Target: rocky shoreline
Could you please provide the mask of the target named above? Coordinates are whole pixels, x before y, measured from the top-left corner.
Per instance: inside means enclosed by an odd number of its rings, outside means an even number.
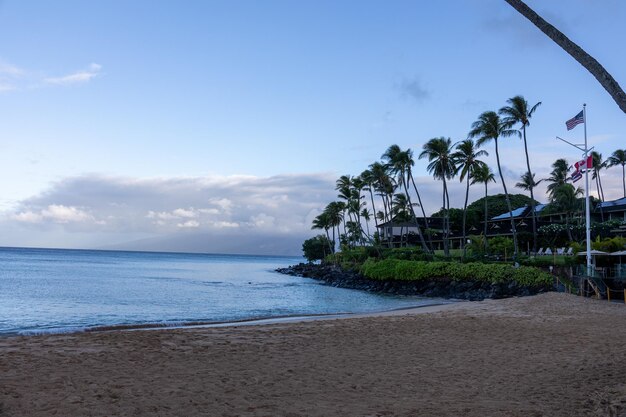
[[[362,290],[371,292],[401,295],[416,295],[428,297],[436,297],[454,299],[463,299],[473,301],[479,301],[487,298],[496,299],[512,297],[533,295],[544,292],[551,291],[551,288],[521,286],[515,282],[494,284],[474,281],[464,282],[442,279],[427,281],[417,281],[413,282],[401,281],[385,281],[371,280],[356,272],[342,269],[337,265],[301,264],[276,269],[277,272],[294,276],[310,278],[322,281],[327,285],[336,287]]]

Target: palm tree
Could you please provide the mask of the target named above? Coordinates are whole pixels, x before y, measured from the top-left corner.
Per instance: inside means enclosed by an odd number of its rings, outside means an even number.
[[[406,195],[402,193],[398,193],[393,196],[394,202],[392,216],[393,221],[401,224],[410,221],[413,217],[412,208]],[[400,246],[402,246],[404,237],[403,226],[400,226]],[[406,237],[405,242],[408,243],[408,232]]]
[[[485,251],[488,252],[487,225],[488,227],[488,203],[487,199],[488,195],[488,182],[496,182],[494,175],[488,165],[485,164],[474,170],[472,179],[470,184],[483,183],[485,186],[484,209],[484,229],[485,247]]]
[[[568,238],[570,241],[574,240],[569,226],[572,214],[580,208],[581,203],[578,197],[583,193],[580,188],[576,188],[570,184],[563,184],[556,188],[551,199],[551,204],[553,204],[557,211],[563,212],[565,213],[566,227]]]
[[[443,234],[444,254],[449,257],[449,244],[448,240],[449,234],[449,197],[447,184],[446,180],[452,179],[455,174],[455,161],[452,155],[452,144],[450,138],[441,137],[431,139],[423,145],[423,151],[419,154],[419,159],[428,158],[429,163],[427,167],[428,172],[432,174],[435,179],[439,179],[443,181],[443,199],[444,221]]]
[[[369,228],[369,222],[371,219],[371,214],[367,208],[363,208],[363,209],[360,214],[361,217],[365,220],[366,228],[366,232],[367,238],[371,240],[371,236]]]
[[[509,4],[551,39],[590,72],[610,95],[618,105],[622,111],[626,113],[626,94],[617,82],[600,63],[556,28],[536,13],[521,0],[504,0]]]
[[[503,117],[502,122],[510,127],[521,123],[521,131],[523,138],[528,175],[533,181],[529,182],[530,188],[527,190],[530,192],[531,202],[532,225],[533,235],[533,252],[537,252],[537,232],[535,206],[534,191],[534,176],[531,170],[528,151],[526,135],[526,126],[530,124],[530,119],[537,108],[542,102],[538,102],[530,108],[528,103],[521,94],[507,100],[508,106],[503,107],[499,110],[499,114]]]
[[[623,191],[623,195],[626,199],[626,175],[625,171],[626,159],[626,149],[623,150],[619,149],[614,151],[611,156],[607,159],[608,167],[612,167],[614,166],[621,165],[622,167]]]
[[[331,244],[331,240],[329,234],[329,230],[331,227],[330,217],[327,212],[323,212],[314,218],[311,229],[322,229],[325,231],[329,247],[330,253],[334,253],[334,240]]]
[[[498,139],[501,137],[508,137],[516,134],[516,131],[509,129],[500,119],[497,113],[493,111],[486,111],[481,114],[476,122],[472,123],[472,130],[468,133],[470,138],[478,137],[477,145],[479,146],[492,140],[495,144],[496,157],[499,174],[503,187],[509,213],[514,244],[514,258],[516,261],[518,254],[518,250],[517,235],[514,222],[510,200],[502,172],[500,161],[498,145]]]
[[[457,144],[456,151],[451,155],[456,164],[455,171],[456,175],[460,173],[460,182],[466,181],[466,189],[462,225],[462,239],[463,255],[465,258],[466,252],[465,242],[466,240],[466,230],[467,208],[469,194],[470,180],[473,176],[475,171],[486,165],[483,161],[478,160],[479,157],[484,156],[488,156],[487,152],[483,150],[477,150],[474,141],[470,139],[467,139]]]
[[[551,171],[550,176],[546,179],[550,183],[547,187],[548,193],[551,199],[555,191],[559,186],[566,184],[568,176],[568,172],[570,169],[568,162],[565,159],[561,158],[555,161],[552,165],[553,170]]]
[[[515,186],[523,190],[528,191],[532,188],[534,188],[543,181],[545,180],[541,179],[537,181],[536,179],[535,181],[535,173],[531,176],[529,172],[525,172],[520,178],[520,182],[516,183]]]
[[[343,216],[345,206],[343,202],[330,202],[325,208],[323,212],[327,217],[328,224],[332,229],[333,238],[332,241],[334,245],[335,239],[335,227],[337,230],[337,235],[339,235],[339,227],[343,221],[344,215]]]
[[[369,170],[371,173],[374,187],[376,191],[380,196],[383,203],[383,207],[384,219],[378,219],[382,222],[389,220],[388,208],[391,206],[390,198],[393,193],[394,186],[393,181],[388,174],[388,167],[380,162],[374,162],[369,166]]]
[[[412,152],[410,149],[406,151],[402,151],[400,147],[394,144],[390,146],[382,156],[382,159],[387,161],[388,164],[392,173],[396,175],[399,186],[403,188],[408,202],[409,210],[416,227],[422,248],[426,253],[430,252],[423,235],[419,224],[415,215],[407,184],[407,173],[414,162],[412,158]]]
[[[376,213],[376,205],[375,207],[373,192],[375,181],[374,175],[370,169],[365,169],[360,175],[360,176],[364,183],[364,187],[363,190],[368,191],[370,195],[370,198],[373,212]],[[375,225],[378,228],[378,219],[374,215]],[[368,220],[370,219],[365,219]]]

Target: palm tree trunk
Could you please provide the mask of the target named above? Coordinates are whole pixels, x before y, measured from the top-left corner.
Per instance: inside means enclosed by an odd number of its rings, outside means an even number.
[[[622,164],[623,178],[623,188],[624,198],[626,198],[626,179],[625,166],[626,165]]]
[[[418,234],[422,248],[425,253],[430,253],[430,249],[427,245],[415,214],[412,202],[410,197],[405,179],[402,172],[402,184],[406,194],[408,203],[411,210],[411,214],[418,232]],[[408,244],[408,237],[407,242]]]
[[[449,257],[448,227],[447,229],[447,211],[446,207],[447,185],[446,180],[444,175],[443,178],[443,200],[442,205],[444,213],[443,222],[443,231],[442,235],[444,250],[444,255]]]
[[[371,187],[372,187],[370,184],[370,189],[369,189],[372,206],[372,210],[374,214],[375,226],[378,227],[378,221],[376,215],[376,210],[374,202],[373,193]],[[369,229],[369,226],[368,227]]]
[[[446,183],[445,191],[446,203],[446,239],[448,243],[448,252],[445,256],[449,256],[450,243],[450,218],[449,214],[450,208],[450,203],[449,194],[447,186],[447,181]]]
[[[468,172],[467,178],[467,182],[465,200],[464,205],[463,218],[463,222],[462,229],[463,227],[462,239],[463,257],[467,256],[466,255],[466,224],[467,210],[467,206],[469,194],[469,189],[470,181],[469,183],[470,176]]]
[[[596,186],[598,195],[598,199],[601,201],[603,201],[601,191],[599,180],[599,175],[596,171],[596,179],[595,177],[596,182]],[[602,204],[600,207],[601,221],[604,222],[604,214]]]
[[[420,207],[423,217],[425,224],[428,240],[428,244],[432,249],[432,239],[428,222],[428,219],[425,213],[425,210],[421,200],[420,194],[417,188],[416,184],[412,175],[412,171],[409,167],[408,171],[408,175],[412,183],[414,189],[416,193],[418,199],[418,203]]]
[[[597,176],[599,187],[600,192],[601,196],[601,201],[603,201],[604,203],[605,200],[601,178],[599,170],[598,171]]]
[[[534,178],[531,171],[529,160],[529,156],[527,147],[526,132],[525,125],[523,125],[523,137],[525,152],[528,174],[531,181],[530,187],[531,207],[532,220],[533,242],[533,253],[537,253],[537,238],[536,215],[535,209],[534,188]]]
[[[561,32],[545,20],[524,3],[520,0],[504,0],[511,6],[531,22],[592,74],[597,80],[611,96],[623,112],[626,112],[626,94],[617,82],[599,62]]]
[[[516,261],[518,257],[518,247],[517,236],[514,219],[512,214],[512,210],[509,196],[503,176],[501,168],[499,155],[498,142],[496,138],[495,143],[496,155],[499,174],[501,179],[504,191],[510,218],[512,235],[513,235],[514,247],[514,260]]]
[[[330,254],[334,253],[333,247],[331,245],[330,234],[329,236],[328,228],[325,228],[326,236],[327,236],[328,244],[330,252]],[[334,233],[334,228],[333,230],[333,235]]]
[[[484,201],[485,205],[484,216],[484,228],[485,250],[485,255],[489,254],[488,253],[488,241],[487,237],[488,227],[487,220],[488,222],[488,204],[487,200],[488,194],[488,181],[486,181],[485,184],[485,197]]]

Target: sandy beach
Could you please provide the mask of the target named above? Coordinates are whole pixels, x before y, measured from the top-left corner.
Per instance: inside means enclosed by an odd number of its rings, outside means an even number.
[[[252,326],[17,337],[0,338],[0,416],[197,416],[626,416],[626,305],[554,293],[530,297],[465,303],[414,310],[402,310],[387,315]]]

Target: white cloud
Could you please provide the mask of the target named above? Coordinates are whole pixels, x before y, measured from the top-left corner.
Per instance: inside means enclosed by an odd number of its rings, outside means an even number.
[[[0,93],[12,91],[35,89],[48,85],[65,86],[89,82],[91,80],[101,74],[102,66],[95,63],[88,65],[86,69],[78,71],[65,75],[56,77],[52,77],[39,70],[28,70],[0,60]]]
[[[63,85],[67,85],[87,82],[99,75],[101,70],[102,66],[98,64],[93,63],[85,70],[77,71],[77,72],[63,76],[57,77],[52,77],[44,78],[44,82],[48,84]]]
[[[0,62],[0,75],[15,77],[19,77],[25,74],[25,71],[18,67],[4,62]]]
[[[13,215],[12,218],[17,221],[19,222],[28,223],[39,223],[43,220],[43,216],[40,214],[35,213],[31,211],[24,211],[26,212],[21,212]]]
[[[189,209],[184,209],[180,208],[175,210],[171,213],[176,216],[186,218],[194,218],[198,216],[198,214],[193,208]]]
[[[26,223],[33,223],[31,224],[49,222],[61,224],[79,222],[84,222],[94,220],[93,216],[82,210],[76,207],[52,204],[38,212],[30,210],[23,211],[15,214],[11,217],[16,221]],[[98,224],[102,224],[102,220],[96,223]]]
[[[182,228],[197,228],[201,225],[200,224],[198,221],[194,220],[190,220],[185,222],[177,224],[177,227]]]

